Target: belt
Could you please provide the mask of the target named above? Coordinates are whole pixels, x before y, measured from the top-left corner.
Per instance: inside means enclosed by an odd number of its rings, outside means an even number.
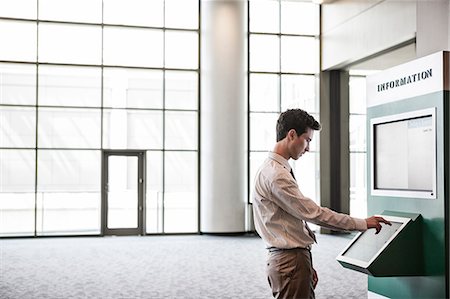
[[[286,251],[305,250],[311,251],[309,250],[311,250],[310,246],[309,246],[305,248],[300,247],[288,248],[283,248],[271,247],[267,248],[269,252],[273,252]]]

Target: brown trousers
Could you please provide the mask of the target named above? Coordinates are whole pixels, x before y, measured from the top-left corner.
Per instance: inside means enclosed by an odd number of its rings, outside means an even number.
[[[289,249],[287,250],[281,250],[269,251],[267,263],[267,273],[269,284],[271,287],[274,298],[292,299],[303,298],[314,299],[315,297],[313,283],[313,275],[312,260],[310,251],[306,249]]]

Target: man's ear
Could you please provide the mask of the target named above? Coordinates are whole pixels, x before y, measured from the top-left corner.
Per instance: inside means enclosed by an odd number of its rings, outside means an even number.
[[[287,134],[289,138],[289,139],[293,139],[297,134],[295,129],[290,129]]]

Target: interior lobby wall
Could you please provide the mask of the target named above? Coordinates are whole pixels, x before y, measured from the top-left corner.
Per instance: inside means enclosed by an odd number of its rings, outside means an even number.
[[[367,1],[341,0],[322,5],[322,70],[337,69],[341,67],[407,42],[412,40],[416,37],[417,25],[417,5],[416,1],[395,1],[387,0]]]

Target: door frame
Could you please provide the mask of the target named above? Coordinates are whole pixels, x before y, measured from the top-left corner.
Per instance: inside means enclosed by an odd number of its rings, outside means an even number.
[[[102,165],[101,178],[102,182],[101,195],[101,231],[102,235],[145,235],[145,230],[144,224],[145,222],[145,202],[146,168],[146,152],[142,150],[102,150]],[[134,156],[138,157],[138,206],[137,210],[138,214],[138,224],[137,228],[118,228],[110,229],[107,227],[108,207],[108,158],[111,156]]]

